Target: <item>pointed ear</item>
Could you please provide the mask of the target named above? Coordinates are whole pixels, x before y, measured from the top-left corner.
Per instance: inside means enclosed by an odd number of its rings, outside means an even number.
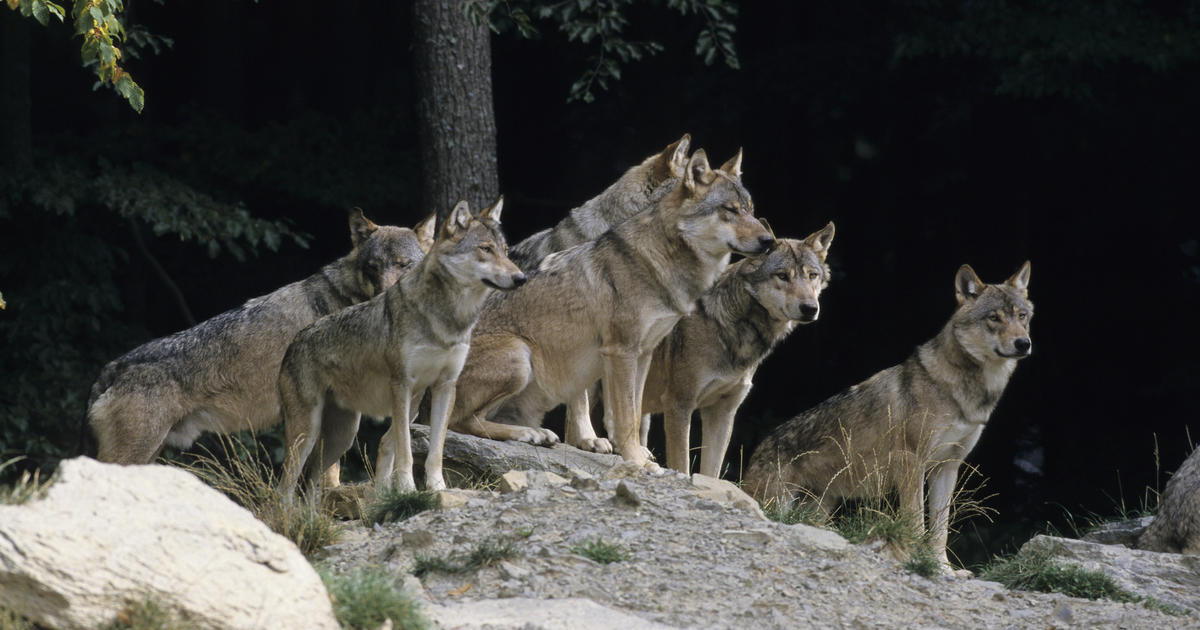
[[[501,195],[496,202],[482,211],[479,216],[480,219],[489,218],[494,222],[499,223],[502,209],[503,207],[503,196]]]
[[[437,219],[436,211],[416,225],[413,229],[417,236],[420,248],[427,254],[435,239],[436,217]]]
[[[960,304],[970,299],[975,299],[982,292],[984,285],[972,268],[968,264],[964,264],[958,270],[955,280],[956,296]]]
[[[361,208],[355,207],[349,211],[349,225],[352,244],[355,248],[379,228],[378,226],[365,217]]]
[[[1030,276],[1031,266],[1029,261],[1026,261],[1018,271],[1011,277],[1007,280],[1007,284],[1018,290],[1023,294],[1026,294]]]
[[[439,239],[444,239],[452,236],[458,232],[467,228],[472,217],[471,216],[468,204],[465,200],[461,200],[456,204],[454,208],[446,219],[438,235]]]
[[[824,261],[835,234],[835,227],[833,222],[829,222],[825,227],[805,238],[804,242]]]
[[[735,179],[740,179],[742,173],[741,168],[743,152],[742,148],[739,148],[735,156],[725,163],[720,169],[728,174]]]
[[[671,177],[675,177],[679,178],[683,177],[688,161],[687,151],[690,145],[690,135],[685,133],[679,140],[665,148],[660,155],[660,157]]]
[[[684,177],[684,185],[691,192],[695,193],[698,186],[707,186],[715,179],[715,175],[712,171],[707,160],[706,152],[702,149],[698,149],[692,156],[689,161]]]

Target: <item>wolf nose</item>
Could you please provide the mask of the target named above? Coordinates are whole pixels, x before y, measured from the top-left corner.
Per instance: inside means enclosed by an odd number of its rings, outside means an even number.
[[[775,243],[775,239],[772,235],[768,234],[764,234],[759,237],[759,240],[761,251],[766,251],[773,247]]]
[[[812,304],[802,304],[800,307],[801,316],[804,321],[811,321],[815,320],[819,311],[819,307]]]
[[[512,276],[512,279],[514,287],[518,287],[522,285],[527,281],[527,276],[523,273],[519,273]]]
[[[1021,354],[1029,354],[1031,347],[1031,340],[1026,337],[1021,337],[1014,340],[1014,347],[1017,352]]]

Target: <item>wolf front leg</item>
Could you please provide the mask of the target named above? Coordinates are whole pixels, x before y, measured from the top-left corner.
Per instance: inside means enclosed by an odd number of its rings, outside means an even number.
[[[638,382],[638,356],[635,349],[604,347],[602,351],[603,375],[602,386],[606,413],[611,409],[613,425],[613,440],[616,448],[625,460],[641,464],[649,463],[651,459],[649,451],[640,444],[640,424],[641,416],[639,395],[641,388]]]
[[[589,388],[568,400],[564,436],[566,443],[583,450],[599,453],[611,453],[613,449],[609,439],[598,437],[592,425],[590,412],[592,399],[589,395]]]
[[[701,460],[699,470],[701,474],[712,477],[720,477],[721,468],[730,440],[736,412],[748,394],[752,384],[749,379],[744,379],[737,388],[721,397],[715,402],[701,409],[702,435]]]
[[[953,493],[961,460],[954,460],[940,463],[934,467],[929,476],[929,497],[928,514],[930,533],[929,539],[930,545],[944,572],[953,571],[947,557],[947,547],[949,515]]]
[[[453,405],[455,395],[456,381],[452,380],[436,384],[431,388],[430,429],[428,452],[425,463],[425,490],[441,490],[446,488],[442,463],[444,451],[444,447],[450,411]]]
[[[410,378],[393,379],[391,384],[392,396],[392,424],[383,440],[388,443],[386,449],[382,442],[376,467],[377,483],[383,487],[390,487],[394,482],[402,491],[412,491],[416,489],[413,473],[413,459],[409,426],[413,384]]]

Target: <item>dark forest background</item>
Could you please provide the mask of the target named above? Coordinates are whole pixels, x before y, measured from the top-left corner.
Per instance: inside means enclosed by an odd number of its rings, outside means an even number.
[[[505,227],[511,243],[553,223],[639,161],[687,132],[718,164],[744,146],[744,182],[780,236],[803,237],[831,220],[838,226],[820,322],[799,329],[763,365],[739,417],[729,457],[730,477],[773,425],[896,362],[937,332],[954,309],[953,276],[967,262],[988,282],[1002,281],[1030,259],[1034,355],[1021,363],[970,462],[979,468],[996,522],[974,519],[951,542],[961,558],[972,563],[1017,546],[1045,523],[1069,532],[1071,518],[1137,509],[1200,438],[1195,401],[1200,363],[1200,231],[1197,226],[1200,89],[1200,2],[839,1],[835,2],[743,2],[733,22],[740,69],[705,61],[692,51],[704,21],[645,2],[623,7],[629,38],[660,41],[663,51],[628,65],[590,104],[566,98],[596,51],[546,24],[533,39],[508,31],[492,36],[493,85]],[[0,460],[25,454],[23,465],[47,468],[75,453],[87,390],[103,363],[145,341],[207,318],[311,273],[349,249],[345,210],[357,204],[376,222],[412,225],[434,208],[421,207],[421,173],[414,108],[412,17],[407,3],[129,1],[125,19],[173,42],[124,61],[146,93],[140,116],[82,66],[69,26],[29,24],[31,171],[6,164],[0,185],[0,381]],[[5,112],[5,134],[24,124]],[[23,18],[0,9],[5,25]]]

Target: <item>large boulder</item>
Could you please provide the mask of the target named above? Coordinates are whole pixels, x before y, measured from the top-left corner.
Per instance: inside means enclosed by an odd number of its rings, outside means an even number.
[[[1160,502],[1158,513],[1138,540],[1138,548],[1154,551],[1200,555],[1200,447],[1193,451],[1167,483]]]
[[[43,626],[60,629],[93,629],[109,622],[129,605],[151,600],[199,628],[228,629],[286,628],[339,629],[322,581],[295,546],[240,507],[184,470],[158,465],[122,467],[80,458],[64,461],[44,497],[22,505],[0,506],[0,606],[16,611]]]
[[[447,480],[453,485],[455,478],[498,477],[511,470],[544,470],[564,475],[573,469],[600,474],[623,461],[619,455],[591,453],[560,443],[551,447],[535,446],[521,442],[492,440],[448,431],[444,445],[443,465],[450,475]],[[412,427],[412,446],[416,469],[421,470],[428,448],[429,426],[415,423]]]

